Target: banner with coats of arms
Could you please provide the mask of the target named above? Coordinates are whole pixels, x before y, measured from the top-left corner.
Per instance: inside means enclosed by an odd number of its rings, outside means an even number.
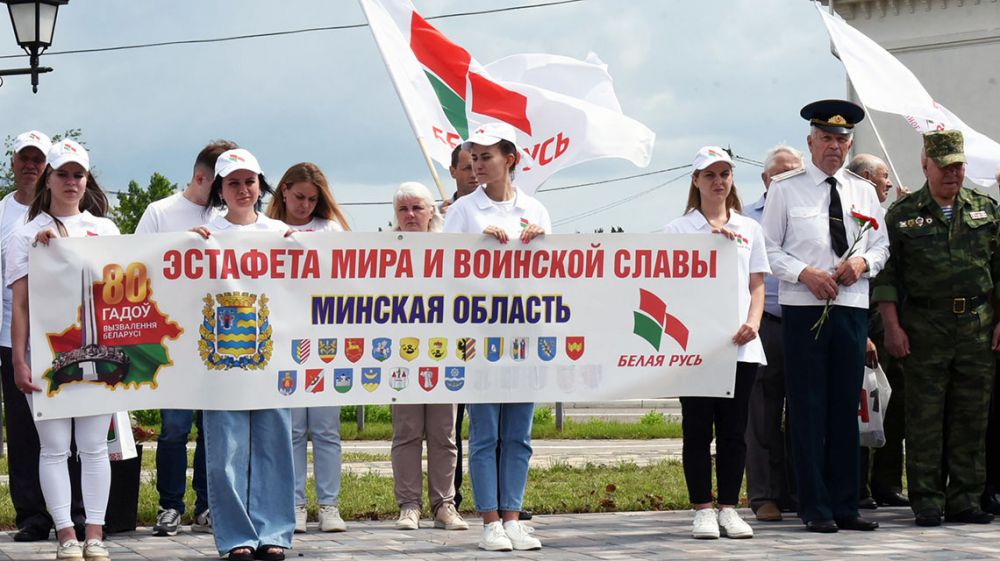
[[[527,244],[515,241],[502,245],[489,237],[463,234],[349,233],[296,233],[287,238],[275,233],[216,233],[207,241],[192,233],[59,239],[31,250],[29,279],[32,361],[35,382],[45,390],[32,396],[36,418],[53,418],[149,408],[210,409],[250,409],[354,404],[597,401],[693,395],[732,396],[737,351],[731,340],[740,323],[737,308],[737,244],[718,236],[648,234],[550,235]]]

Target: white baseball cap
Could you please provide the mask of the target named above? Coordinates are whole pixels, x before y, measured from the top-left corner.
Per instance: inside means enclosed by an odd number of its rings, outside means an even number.
[[[18,153],[25,148],[30,147],[35,147],[43,153],[47,155],[52,146],[51,141],[47,135],[39,131],[33,130],[19,134],[15,139],[13,143],[13,153]]]
[[[484,146],[491,146],[496,144],[502,140],[506,140],[517,146],[516,140],[517,136],[515,128],[509,124],[498,122],[486,123],[477,128],[462,145],[463,150],[469,150],[472,144],[476,144]]]
[[[247,150],[240,148],[224,151],[218,158],[215,165],[215,175],[225,178],[234,171],[241,170],[247,170],[258,174],[262,173],[261,168],[256,158]]]
[[[47,155],[47,163],[54,169],[59,169],[66,164],[72,162],[77,163],[83,167],[85,171],[90,172],[90,167],[89,154],[80,144],[72,140],[64,139],[52,145]]]
[[[720,147],[716,146],[705,146],[698,151],[692,165],[695,171],[699,171],[704,169],[715,163],[720,162],[728,163],[732,167],[736,167],[728,153]]]

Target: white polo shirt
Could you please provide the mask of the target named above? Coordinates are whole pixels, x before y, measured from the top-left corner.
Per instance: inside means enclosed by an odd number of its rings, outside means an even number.
[[[749,281],[751,273],[770,273],[762,227],[755,221],[741,215],[735,211],[731,211],[729,220],[724,227],[740,235],[738,239],[731,241],[737,245],[739,289],[738,294],[738,303],[741,321],[746,322],[749,314],[751,299]],[[700,211],[694,210],[667,224],[664,229],[664,233],[685,234],[712,234],[712,228]],[[760,338],[756,338],[738,348],[737,361],[762,364],[767,364]]]
[[[515,196],[511,201],[495,202],[487,196],[484,184],[472,193],[459,199],[450,206],[445,217],[444,232],[453,233],[482,233],[488,226],[495,226],[504,229],[512,239],[519,237],[521,230],[531,223],[540,226],[545,233],[551,233],[551,221],[547,209],[536,199],[526,194],[515,186]]]
[[[281,221],[269,218],[261,212],[257,212],[257,220],[255,223],[244,225],[235,224],[226,219],[224,215],[220,215],[208,223],[203,225],[211,232],[248,231],[272,231],[284,233],[288,231],[290,227]]]
[[[18,202],[15,198],[16,191],[4,197],[0,202],[0,246],[0,266],[4,261],[3,256],[8,250],[9,243],[13,238],[14,233],[25,224],[29,207]],[[11,347],[11,337],[10,333],[11,319],[12,291],[5,282],[2,285],[2,326],[0,326],[0,346]]]
[[[58,231],[56,224],[52,217],[46,213],[42,213],[16,231],[9,243],[5,257],[6,269],[5,284],[9,287],[16,281],[28,275],[28,251],[38,232],[48,228]],[[59,217],[69,236],[74,237],[120,235],[119,228],[108,218],[96,217],[85,211],[79,214],[67,217]]]
[[[177,232],[188,231],[214,219],[220,213],[217,209],[196,204],[185,197],[182,191],[149,204],[145,210],[135,230],[135,234],[154,233]]]
[[[343,232],[343,229],[339,222],[335,220],[326,219],[314,216],[308,223],[298,226],[290,226],[288,227],[301,232],[323,232],[328,231]]]

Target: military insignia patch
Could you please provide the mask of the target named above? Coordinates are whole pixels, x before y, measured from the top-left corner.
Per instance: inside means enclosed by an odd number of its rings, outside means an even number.
[[[447,355],[447,344],[448,342],[446,338],[430,338],[428,342],[429,350],[428,348],[428,353],[431,358],[436,361],[443,360]]]
[[[294,361],[298,364],[302,364],[307,361],[310,356],[311,345],[309,339],[292,339],[291,354]]]
[[[439,370],[438,367],[420,367],[418,373],[418,383],[422,389],[429,392],[437,385],[439,377],[438,374]]]
[[[337,350],[337,338],[320,338],[318,341],[318,354],[320,358],[324,363],[328,363],[332,361],[336,358]]]
[[[345,344],[345,357],[351,362],[358,362],[362,357],[364,353],[364,338],[346,338],[344,342]]]
[[[407,361],[411,361],[418,357],[419,353],[419,338],[405,337],[400,340],[399,355]]]
[[[280,394],[287,396],[294,393],[297,385],[297,371],[293,370],[282,370],[278,372],[278,390]]]
[[[486,357],[488,361],[493,362],[499,361],[503,355],[504,342],[503,337],[486,337]]]
[[[582,357],[585,347],[585,339],[581,336],[576,337],[566,337],[565,343],[567,356],[572,360],[577,360]]]
[[[445,378],[444,383],[446,388],[451,391],[458,391],[464,386],[465,380],[465,367],[453,366],[445,368]]]
[[[305,372],[305,391],[308,393],[320,393],[324,391],[325,387],[325,375],[323,369],[307,369]]]
[[[460,338],[456,340],[456,357],[461,360],[467,362],[473,359],[476,355],[476,338]]]
[[[381,337],[372,340],[372,358],[381,362],[390,358],[392,354],[392,339]]]
[[[404,389],[408,386],[408,377],[409,373],[408,368],[402,367],[391,369],[389,385],[393,390],[400,391]]]
[[[540,359],[544,361],[551,361],[557,355],[557,341],[556,337],[539,337],[538,339],[537,352]]]
[[[353,386],[353,368],[339,368],[334,370],[334,388],[339,393],[347,393]]]
[[[269,323],[268,299],[265,294],[257,294],[231,292],[213,295],[207,294],[203,300],[203,322],[200,328],[199,353],[207,368],[218,370],[235,368],[255,370],[263,368],[269,361],[272,350],[272,329]]]
[[[369,368],[362,368],[361,373],[361,381],[362,385],[367,391],[372,392],[376,390],[380,384],[381,378],[381,368],[377,367],[373,367]]]
[[[919,228],[919,226],[923,226],[925,221],[923,217],[918,217],[914,220],[916,220],[916,224]]]
[[[515,361],[522,361],[526,359],[527,353],[528,339],[525,337],[515,337],[511,339],[511,358]]]

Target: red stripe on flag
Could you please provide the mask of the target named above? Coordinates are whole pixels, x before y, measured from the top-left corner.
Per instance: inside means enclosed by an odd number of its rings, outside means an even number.
[[[466,99],[466,75],[468,74],[471,55],[463,48],[451,41],[432,26],[417,13],[413,12],[411,20],[411,40],[410,47],[416,57],[420,62],[453,90],[464,100]]]
[[[475,73],[469,73],[472,92],[472,112],[482,115],[490,116],[505,122],[515,127],[529,135],[531,134],[531,125],[526,114],[527,99],[524,95],[510,90]]]
[[[677,318],[669,314],[665,314],[666,325],[665,326],[664,332],[678,342],[682,348],[686,351],[687,342],[688,342],[689,331],[685,325]]]
[[[658,324],[662,327],[664,326],[664,319],[666,315],[666,304],[654,294],[641,288],[640,291],[640,310],[648,315]]]

